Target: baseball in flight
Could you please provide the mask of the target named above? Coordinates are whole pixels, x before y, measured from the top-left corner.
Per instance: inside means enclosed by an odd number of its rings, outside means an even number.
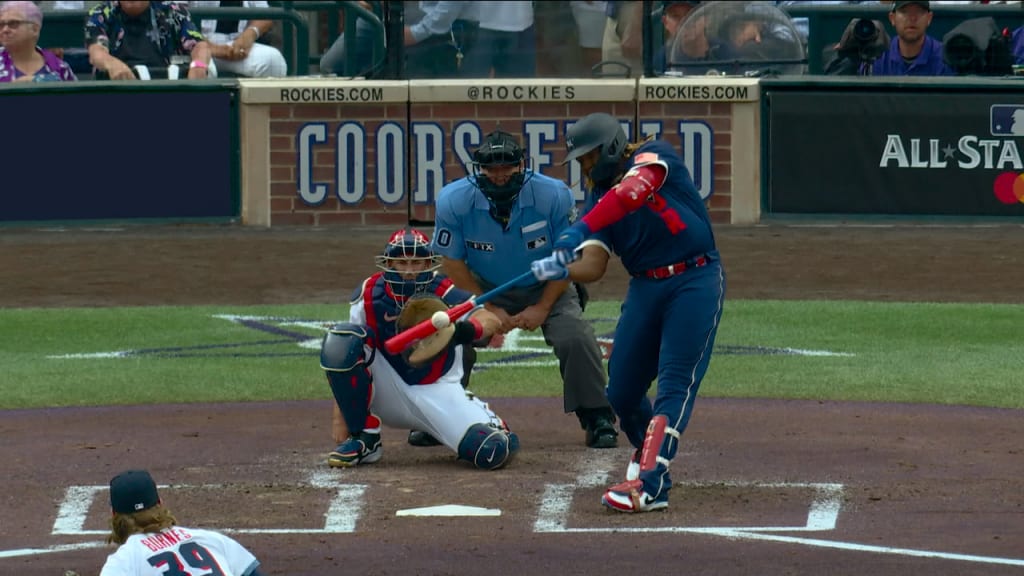
[[[437,329],[442,329],[446,327],[450,324],[450,320],[447,313],[443,311],[437,311],[432,315],[431,320],[433,326]]]

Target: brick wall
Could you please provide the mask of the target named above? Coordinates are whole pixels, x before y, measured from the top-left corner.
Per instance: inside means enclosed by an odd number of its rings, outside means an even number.
[[[270,155],[269,159],[271,215],[272,225],[328,225],[341,224],[364,225],[388,224],[405,225],[410,218],[408,205],[385,204],[377,198],[376,164],[373,159],[377,152],[376,131],[383,122],[393,122],[401,125],[404,133],[408,133],[407,108],[404,103],[346,105],[330,104],[279,104],[270,107]],[[356,206],[341,203],[336,193],[336,154],[338,154],[337,129],[340,124],[349,121],[360,122],[366,133],[364,162],[366,185],[365,199]],[[298,193],[299,167],[298,135],[303,127],[311,123],[323,123],[327,125],[327,142],[314,147],[312,181],[325,183],[329,186],[327,197],[321,204],[311,205],[303,200]]]
[[[549,162],[536,164],[540,172],[575,185],[568,167],[556,165],[563,155],[566,124],[593,112],[606,112],[633,124],[635,132],[646,124],[662,126],[660,136],[697,165],[689,167],[703,193],[711,192],[706,202],[714,222],[734,222],[738,192],[747,204],[758,201],[759,181],[758,127],[746,126],[760,116],[747,114],[739,133],[734,125],[735,105],[757,108],[757,102],[722,102],[638,99],[633,80],[537,80],[522,84],[552,86],[578,83],[572,98],[566,97],[564,87],[559,100],[485,100],[468,96],[473,87],[489,84],[507,89],[515,83],[494,81],[456,81],[436,86],[418,86],[416,82],[408,82],[408,100],[373,103],[285,103],[269,101],[269,147],[267,167],[248,166],[243,169],[268,171],[269,219],[271,225],[402,225],[412,221],[432,221],[434,196],[443,184],[466,175],[466,170],[455,148],[457,127],[462,141],[462,154],[476,145],[477,139],[499,127],[520,137],[532,155],[544,154]],[[400,129],[398,146],[405,157],[397,160],[385,153],[385,162],[394,162],[398,183],[382,193],[378,189],[378,153],[377,130],[387,123],[387,129]],[[303,160],[299,150],[300,134],[312,124],[325,132],[326,141],[312,144],[311,181],[327,185],[326,197],[302,197],[299,180]],[[336,173],[338,156],[354,170],[365,174],[365,187],[354,202],[340,201]],[[335,135],[340,125],[351,122],[365,130],[361,155],[345,146],[340,149]],[[534,131],[538,125],[554,126],[555,140],[541,143],[542,149],[533,151],[524,129],[528,122]],[[680,135],[680,124],[697,125],[701,137],[685,141]],[[436,178],[427,165],[443,158],[443,178]],[[427,180],[418,182],[418,158],[425,158]],[[739,149],[745,165],[733,167],[738,139],[743,141]],[[347,91],[361,83],[338,82]],[[630,83],[607,88],[603,83]]]
[[[641,102],[638,106],[638,121],[653,120],[684,119],[704,122],[710,126],[712,131],[713,177],[712,195],[705,201],[713,222],[727,223],[731,220],[732,206],[732,103],[684,102],[680,103],[668,102]],[[662,138],[673,145],[677,150],[684,151],[685,145],[676,131],[666,129]]]

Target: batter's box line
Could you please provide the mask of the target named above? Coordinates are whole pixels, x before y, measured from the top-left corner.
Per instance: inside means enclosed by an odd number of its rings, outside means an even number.
[[[547,484],[536,523],[534,527],[534,532],[579,534],[584,533],[687,533],[718,536],[733,540],[768,541],[837,550],[978,563],[1024,567],[1024,559],[986,556],[904,548],[890,547],[778,534],[775,532],[821,532],[834,530],[841,507],[843,485],[830,483],[686,483],[682,484],[696,487],[721,485],[772,489],[777,488],[814,488],[817,497],[813,500],[809,510],[806,525],[798,527],[629,527],[599,528],[569,528],[566,523],[574,492],[580,485],[593,485],[583,476],[581,484]]]
[[[601,532],[636,533],[675,532],[719,534],[724,532],[741,534],[749,532],[813,532],[834,530],[842,504],[843,485],[834,483],[683,483],[679,486],[703,487],[724,486],[763,489],[783,489],[787,488],[812,489],[816,494],[810,505],[806,524],[802,526],[722,527],[688,527],[684,526],[646,527],[570,528],[566,523],[577,484],[547,484],[533,530],[538,533],[586,533]]]
[[[356,524],[362,510],[364,495],[368,487],[364,484],[339,484],[332,475],[314,470],[310,475],[309,484],[314,487],[335,492],[324,514],[324,528],[217,528],[220,532],[242,534],[331,534],[355,532]],[[88,513],[99,493],[109,491],[109,486],[81,485],[73,485],[66,489],[64,497],[59,506],[51,534],[69,536],[96,535],[107,535],[109,530],[90,530],[85,528]],[[158,485],[159,490],[176,489],[215,489],[225,487],[221,484],[183,485],[176,484],[171,485]]]

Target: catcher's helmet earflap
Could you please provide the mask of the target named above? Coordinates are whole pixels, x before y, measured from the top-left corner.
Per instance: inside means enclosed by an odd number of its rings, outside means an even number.
[[[561,164],[565,164],[582,156],[596,149],[601,151],[588,176],[596,187],[605,188],[612,186],[622,171],[624,164],[623,154],[628,143],[627,137],[619,121],[607,113],[592,113],[579,120],[566,132],[566,145],[568,154]]]
[[[440,267],[440,258],[430,249],[430,239],[423,233],[413,228],[402,229],[393,233],[389,239],[382,254],[375,257],[376,266],[385,272],[383,277],[392,296],[402,301],[425,289],[433,279],[435,271]]]
[[[490,211],[493,218],[506,225],[510,217],[512,208],[521,191],[526,179],[525,165],[524,161],[525,155],[523,150],[512,134],[499,130],[486,135],[485,141],[473,152],[473,172],[476,184],[491,205]],[[483,173],[482,168],[514,166],[519,168],[504,182],[499,184]]]

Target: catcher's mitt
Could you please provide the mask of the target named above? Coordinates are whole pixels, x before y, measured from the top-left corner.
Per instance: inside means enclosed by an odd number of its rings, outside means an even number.
[[[427,337],[412,343],[403,353],[404,359],[413,366],[429,363],[447,348],[455,331],[454,325],[450,325]],[[398,323],[398,328],[400,332],[408,329],[425,320],[429,320],[436,311],[448,311],[448,305],[435,295],[426,294],[413,297],[405,304],[399,316]]]

